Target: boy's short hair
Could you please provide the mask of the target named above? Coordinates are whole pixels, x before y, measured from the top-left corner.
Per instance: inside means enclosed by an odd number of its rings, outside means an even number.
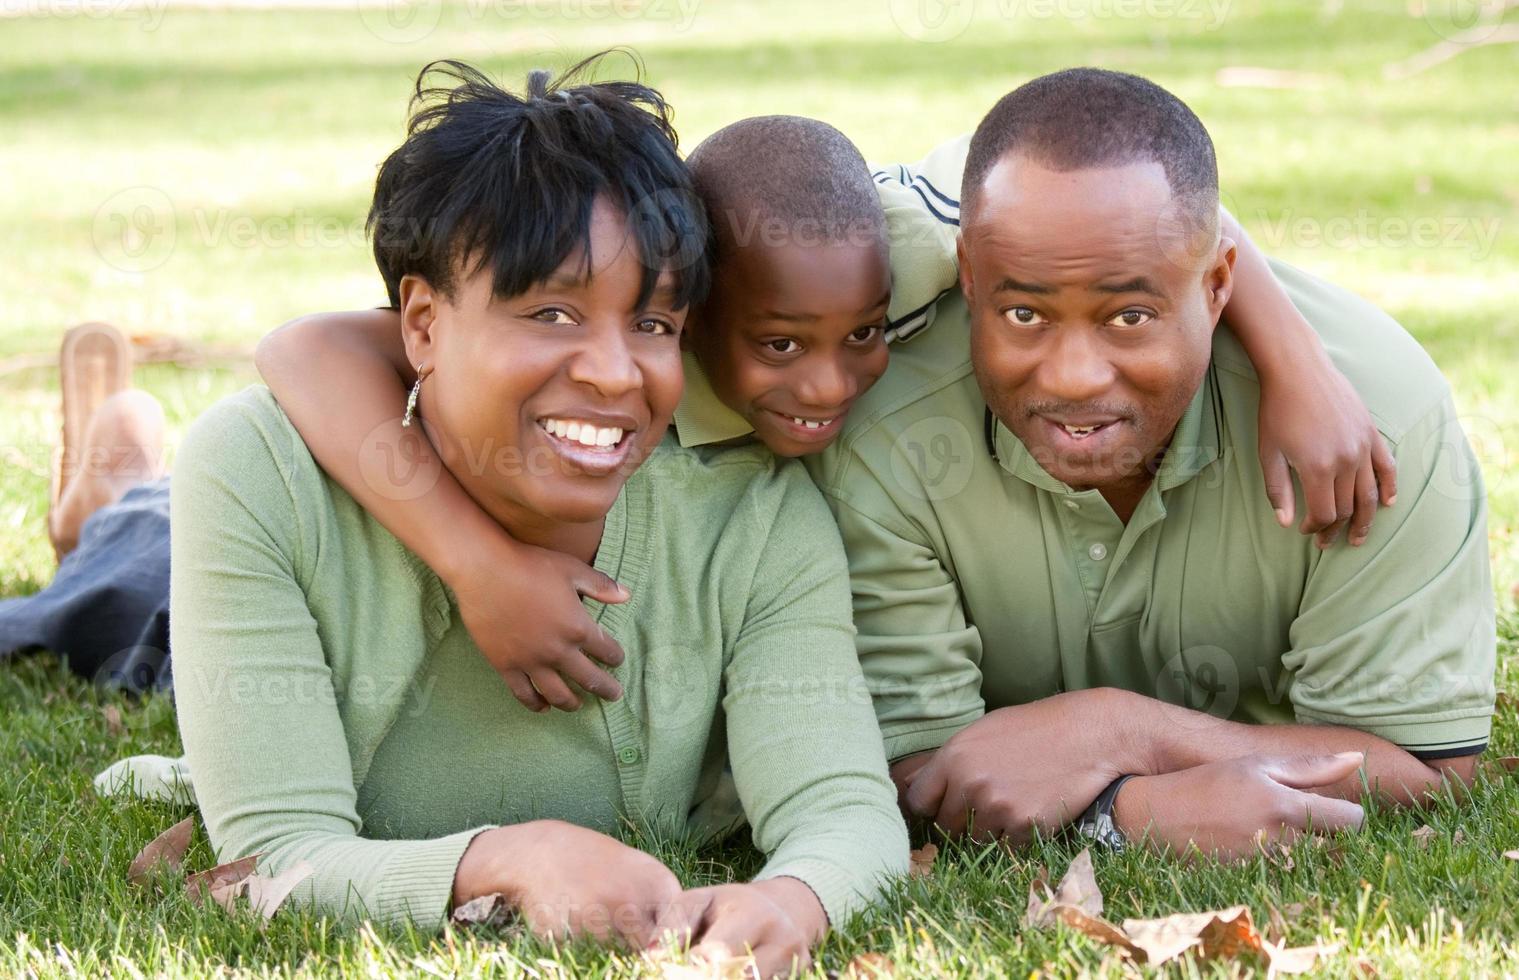
[[[497,85],[477,69],[452,59],[430,63],[417,75],[406,139],[381,165],[366,225],[392,308],[400,308],[399,284],[404,275],[418,275],[447,296],[457,284],[456,277],[491,269],[495,296],[518,296],[553,273],[576,249],[584,249],[589,269],[589,227],[594,201],[605,196],[627,216],[629,229],[645,267],[638,303],[646,303],[663,271],[674,273],[676,309],[702,301],[710,284],[706,218],[689,173],[679,156],[669,107],[657,91],[636,81],[581,82],[610,51],[583,60],[556,79],[546,70],[532,71],[520,96]]]
[[[1015,151],[1044,166],[1057,170],[1073,170],[1151,161],[1161,164],[1172,192],[1200,226],[1217,228],[1218,178],[1214,146],[1202,122],[1184,102],[1155,83],[1135,75],[1096,68],[1073,68],[1036,78],[1005,95],[985,116],[972,137],[965,165],[962,189],[962,214],[971,214],[979,203],[981,188],[993,166]]]
[[[694,149],[687,161],[706,207],[718,256],[734,247],[753,243],[815,245],[886,242],[884,214],[866,162],[854,143],[835,127],[815,119],[784,115],[748,117],[716,131]]]

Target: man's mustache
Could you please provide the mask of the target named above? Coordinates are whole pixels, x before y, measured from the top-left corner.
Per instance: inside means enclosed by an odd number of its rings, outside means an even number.
[[[1123,421],[1134,421],[1140,416],[1136,406],[1116,403],[1098,402],[1065,402],[1045,401],[1026,404],[1025,409],[1027,417],[1042,416],[1071,417],[1085,418],[1090,417],[1112,418]]]

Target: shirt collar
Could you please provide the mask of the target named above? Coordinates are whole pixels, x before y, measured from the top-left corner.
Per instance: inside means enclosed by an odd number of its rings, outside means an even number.
[[[678,440],[683,448],[726,442],[753,434],[753,428],[744,417],[720,400],[694,354],[687,350],[683,355],[685,382],[684,394],[674,413],[674,423]]]
[[[1161,492],[1187,482],[1220,457],[1222,452],[1221,418],[1214,367],[1210,364],[1202,384],[1180,420],[1156,476],[1155,485]],[[999,420],[989,414],[988,442],[994,450],[994,455],[1004,470],[1032,485],[1056,494],[1073,494],[1078,492],[1049,474],[1036,460],[1020,440]]]

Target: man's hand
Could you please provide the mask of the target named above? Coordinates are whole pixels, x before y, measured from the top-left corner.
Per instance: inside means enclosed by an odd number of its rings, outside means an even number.
[[[1124,784],[1115,802],[1114,822],[1127,838],[1178,854],[1187,854],[1194,844],[1201,852],[1223,860],[1240,860],[1254,853],[1261,839],[1290,839],[1304,833],[1331,834],[1343,829],[1359,829],[1365,816],[1360,804],[1304,791],[1348,779],[1365,760],[1361,752],[1344,752],[1331,755],[1283,756],[1248,756],[1171,773],[1134,778]]]
[[[1302,485],[1306,510],[1299,528],[1302,534],[1316,534],[1319,548],[1328,548],[1348,525],[1350,545],[1358,546],[1365,542],[1379,505],[1391,506],[1396,496],[1396,464],[1357,391],[1326,356],[1316,359],[1319,368],[1286,378],[1262,375],[1259,426],[1259,452],[1268,496],[1283,528],[1291,525],[1295,515],[1295,500],[1290,471],[1296,471]]]
[[[583,595],[608,604],[625,602],[630,595],[614,580],[568,555],[516,542],[502,532],[474,542],[466,555],[462,554],[447,581],[457,597],[461,618],[477,646],[523,705],[534,711],[546,711],[550,705],[571,712],[583,703],[569,683],[608,701],[622,697],[622,687],[595,662],[614,668],[622,663],[625,655],[618,643],[597,624],[580,600]]]
[[[973,811],[973,830],[978,838],[1005,838],[1014,843],[1028,842],[1035,829],[1050,835],[1079,816],[1103,790],[1120,775],[1156,772],[1148,743],[1126,725],[1155,701],[1122,691],[1095,689],[1060,694],[1028,704],[995,710],[955,735],[906,781],[905,802],[910,814],[932,819],[948,834],[963,834]]]
[[[695,889],[684,893],[669,907],[655,929],[659,938],[672,933],[681,944],[690,943],[690,956],[712,963],[752,956],[762,978],[804,971],[811,965],[811,947],[820,940],[829,923],[823,907],[809,887],[798,879],[783,877],[768,880]]]
[[[635,949],[644,947],[657,935],[655,925],[681,896],[681,886],[672,872],[658,859],[597,832],[560,821],[542,820],[485,831],[472,840],[456,871],[453,892],[454,906],[499,891],[534,933],[547,939],[589,936],[601,941],[620,939]]]

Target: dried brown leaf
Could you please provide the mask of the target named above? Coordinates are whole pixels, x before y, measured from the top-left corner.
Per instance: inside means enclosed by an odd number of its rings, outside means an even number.
[[[272,877],[254,874],[245,879],[245,893],[251,906],[266,919],[271,919],[296,887],[314,872],[314,868],[304,860],[299,862],[281,873]]]
[[[1123,928],[1134,944],[1145,952],[1147,962],[1152,965],[1163,963],[1195,948],[1205,958],[1220,957],[1231,958],[1246,952],[1260,953],[1262,940],[1254,928],[1250,910],[1245,906],[1235,906],[1228,909],[1199,913],[1180,913],[1156,919],[1124,921]]]
[[[1415,841],[1421,850],[1428,849],[1430,843],[1437,833],[1432,826],[1425,824],[1411,832],[1411,836]]]
[[[1308,972],[1313,969],[1321,958],[1326,959],[1338,950],[1339,944],[1317,944],[1303,947],[1289,948],[1268,942],[1262,945],[1262,954],[1267,962],[1270,973],[1278,974],[1295,974]]]
[[[1466,842],[1466,836],[1463,829],[1458,828],[1453,834],[1451,839],[1454,846],[1463,846]]]
[[[1503,853],[1502,857],[1512,860],[1519,861],[1519,850],[1508,850]]]
[[[856,956],[847,964],[841,976],[847,978],[863,980],[873,980],[873,978],[887,978],[895,976],[895,968],[893,962],[881,953],[864,953]]]
[[[126,728],[120,708],[112,703],[103,707],[101,713],[105,723],[108,733],[114,737],[123,737],[126,733]]]
[[[1491,764],[1507,772],[1511,773],[1519,769],[1519,756],[1506,756],[1491,760]]]
[[[504,912],[506,903],[501,892],[494,892],[476,898],[455,908],[451,916],[451,921],[460,925],[497,925],[498,911]]]
[[[1100,919],[1104,910],[1104,898],[1096,881],[1090,850],[1085,848],[1071,863],[1054,890],[1048,886],[1047,872],[1042,868],[1031,883],[1025,922],[1036,927],[1047,927],[1056,920],[1060,907],[1073,908],[1090,918]]]
[[[192,841],[194,821],[193,817],[187,817],[161,833],[135,856],[127,872],[128,881],[133,885],[142,886],[150,882],[162,865],[172,872],[179,872],[185,855]]]
[[[186,877],[186,888],[191,901],[202,906],[208,898],[230,913],[233,909],[236,898],[245,891],[248,878],[255,873],[258,861],[263,854],[254,854]]]
[[[934,876],[934,866],[939,850],[936,844],[928,843],[921,848],[910,851],[910,865],[909,872],[910,876],[926,878]]]

